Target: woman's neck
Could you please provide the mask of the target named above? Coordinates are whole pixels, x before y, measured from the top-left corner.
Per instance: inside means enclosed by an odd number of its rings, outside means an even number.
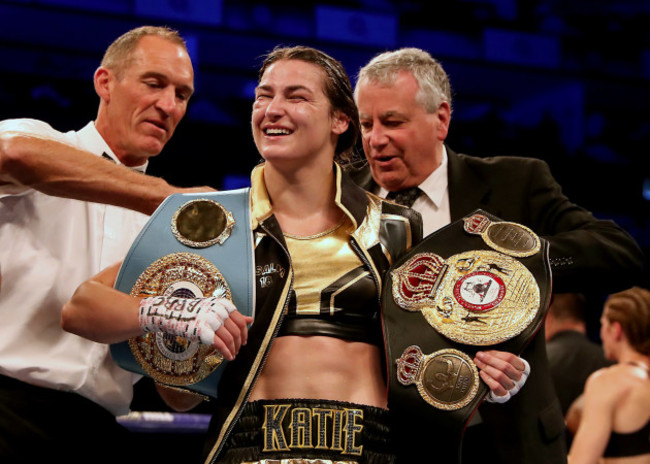
[[[296,170],[281,170],[274,166],[267,163],[264,169],[264,178],[269,197],[273,207],[273,212],[283,231],[290,234],[300,236],[312,235],[328,229],[339,223],[344,213],[336,206],[335,200],[336,190],[334,169],[331,163],[327,167],[319,166],[303,166]]]
[[[619,356],[617,361],[621,364],[630,364],[638,366],[643,368],[648,371],[650,371],[650,357],[644,355],[630,348],[631,349],[624,350]]]

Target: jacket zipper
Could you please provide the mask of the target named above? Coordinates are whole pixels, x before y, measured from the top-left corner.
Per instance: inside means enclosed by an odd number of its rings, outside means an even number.
[[[269,354],[270,349],[267,349],[260,363],[260,365],[252,380],[251,385],[242,402],[242,405],[236,415],[227,428],[223,439],[213,457],[210,461],[210,464],[215,464],[217,459],[223,448],[225,442],[231,433],[235,425],[238,421],[249,398],[256,381],[264,367]],[[276,338],[282,323],[289,301],[291,289],[293,286],[293,270],[291,257],[287,250],[273,234],[260,222],[260,227],[266,232],[268,236],[273,238],[289,258],[290,272],[290,278],[289,291],[283,305],[281,314],[278,322],[272,333],[271,342]]]

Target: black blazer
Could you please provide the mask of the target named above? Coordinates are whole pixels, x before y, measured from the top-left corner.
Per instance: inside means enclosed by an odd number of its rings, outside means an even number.
[[[630,287],[641,272],[643,265],[643,254],[634,240],[612,221],[598,220],[588,211],[570,202],[563,194],[560,186],[553,178],[547,163],[538,159],[511,157],[478,158],[456,153],[447,147],[449,192],[451,220],[455,221],[480,208],[504,220],[523,224],[548,240],[550,245],[550,255],[554,292],[583,292],[596,289],[600,292],[615,291]],[[566,463],[565,425],[559,402],[555,393],[546,356],[544,331],[543,327],[520,355],[531,364],[531,374],[521,391],[505,404],[484,403],[478,408],[484,424],[467,428],[464,442],[462,464],[482,463],[487,461],[519,464]],[[356,166],[355,179],[367,188],[374,189],[377,185],[371,178],[369,171]]]
[[[538,159],[514,157],[479,158],[455,153],[448,148],[449,192],[451,216],[452,221],[458,220],[479,207],[505,220],[516,222],[527,226],[550,242],[550,256],[553,275],[553,291],[558,292],[592,292],[596,289],[603,294],[628,288],[636,282],[643,268],[643,254],[634,239],[612,221],[598,220],[588,211],[570,201],[562,192],[561,186],[554,179],[546,162]]]

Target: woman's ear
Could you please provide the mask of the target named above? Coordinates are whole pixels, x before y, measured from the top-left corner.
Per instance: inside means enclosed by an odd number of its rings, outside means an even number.
[[[350,121],[349,116],[341,111],[336,111],[332,117],[332,132],[337,135],[341,135],[348,129]]]
[[[611,321],[611,326],[613,335],[615,340],[620,341],[624,335],[620,322],[616,321]]]

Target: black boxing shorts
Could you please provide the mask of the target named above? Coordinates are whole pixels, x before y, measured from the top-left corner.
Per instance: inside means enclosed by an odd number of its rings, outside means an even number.
[[[388,411],[380,408],[338,401],[303,399],[280,399],[250,402],[244,408],[241,416],[227,440],[218,462],[232,464],[388,464],[394,462],[389,436]]]

